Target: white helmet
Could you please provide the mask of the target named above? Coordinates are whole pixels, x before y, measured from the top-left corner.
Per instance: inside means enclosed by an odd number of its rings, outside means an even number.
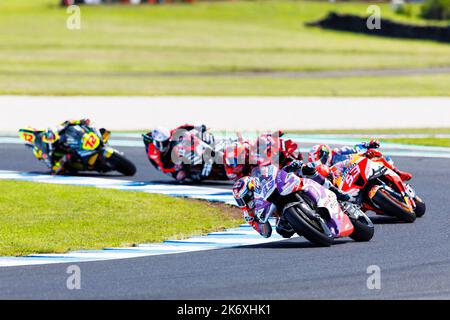
[[[170,131],[165,128],[157,128],[152,131],[153,144],[159,151],[164,153],[168,150],[170,143]]]

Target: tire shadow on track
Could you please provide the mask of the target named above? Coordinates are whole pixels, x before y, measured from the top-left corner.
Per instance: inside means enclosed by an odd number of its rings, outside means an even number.
[[[293,239],[288,239],[272,242],[261,244],[249,245],[238,247],[229,248],[225,248],[224,250],[235,249],[243,250],[250,249],[299,249],[322,248],[327,248],[322,246],[314,244],[308,241],[303,238],[295,238]],[[351,239],[336,239],[331,247],[338,245],[345,244],[351,242],[355,242]]]
[[[173,180],[152,180],[148,181],[142,181],[140,182],[145,182],[161,184],[176,185],[183,186],[204,187],[228,187],[232,188],[233,184],[232,182],[226,181],[216,181],[212,182],[206,181],[200,183],[196,182],[188,181],[184,182],[180,182]]]
[[[385,216],[377,215],[375,216],[369,216],[370,219],[374,225],[395,224],[403,224],[407,223],[395,217]]]

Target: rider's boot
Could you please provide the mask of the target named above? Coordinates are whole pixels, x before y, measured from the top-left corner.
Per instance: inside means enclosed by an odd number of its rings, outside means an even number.
[[[276,227],[276,232],[284,238],[291,238],[295,233],[295,232],[289,224],[284,218],[280,218]]]

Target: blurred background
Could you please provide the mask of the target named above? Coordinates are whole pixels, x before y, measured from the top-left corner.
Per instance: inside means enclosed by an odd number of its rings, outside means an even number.
[[[409,2],[325,1],[262,0],[246,1],[140,1],[86,0],[82,1],[60,0],[1,0],[0,8],[0,95],[118,95],[271,96],[450,96],[450,37],[445,41],[450,23],[450,0],[430,0]],[[333,30],[305,24],[326,18],[330,12],[361,17],[369,17],[368,7],[375,4],[380,7],[382,19],[414,26],[440,27],[444,41],[385,37],[355,32]],[[67,27],[79,18],[80,29]],[[67,8],[73,3],[80,4],[79,11]]]

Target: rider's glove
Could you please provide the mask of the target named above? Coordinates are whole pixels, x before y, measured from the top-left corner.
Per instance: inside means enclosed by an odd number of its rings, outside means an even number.
[[[146,134],[144,134],[142,135],[144,143],[147,144],[148,144],[152,143],[153,139],[151,135],[148,133]]]
[[[294,161],[293,161],[283,169],[284,171],[289,172],[295,172],[302,168],[303,162],[300,160],[296,160]]]
[[[336,196],[338,201],[346,201],[350,200],[350,196],[347,193],[343,192],[334,186],[330,186],[329,190],[336,194]]]
[[[377,157],[381,157],[382,155],[382,153],[377,150],[373,149],[369,149],[365,154],[364,152],[364,156],[370,159],[373,158]]]
[[[307,163],[307,164],[302,166],[302,174],[306,176],[312,176],[316,174],[317,170],[313,163]]]

